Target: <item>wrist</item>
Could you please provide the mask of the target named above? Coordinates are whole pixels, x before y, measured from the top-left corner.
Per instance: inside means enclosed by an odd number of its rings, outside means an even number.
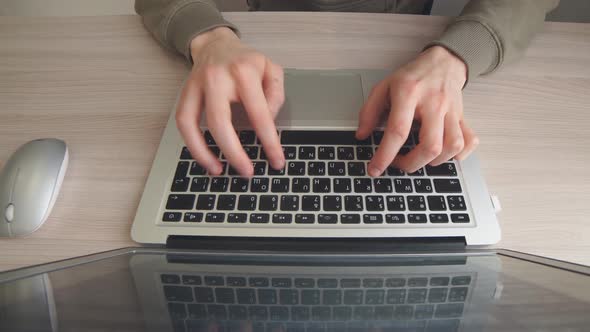
[[[200,53],[210,44],[216,41],[221,40],[233,40],[231,39],[240,40],[234,32],[234,31],[227,27],[223,26],[221,27],[217,27],[205,32],[200,34],[191,40],[190,45],[190,51],[193,62],[197,62],[195,60]]]
[[[430,52],[436,61],[447,66],[450,75],[459,82],[464,85],[467,79],[467,73],[468,69],[466,63],[460,58],[454,54],[444,47],[436,45],[427,49],[425,52]]]

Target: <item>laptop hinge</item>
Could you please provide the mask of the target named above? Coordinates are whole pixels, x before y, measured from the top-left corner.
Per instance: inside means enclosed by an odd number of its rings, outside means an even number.
[[[228,251],[254,251],[277,252],[303,252],[308,253],[315,252],[338,253],[363,253],[367,252],[378,253],[415,251],[449,250],[465,249],[466,243],[464,237],[432,237],[410,238],[281,238],[259,237],[226,237],[204,236],[169,236],[165,246],[170,249],[182,249]]]

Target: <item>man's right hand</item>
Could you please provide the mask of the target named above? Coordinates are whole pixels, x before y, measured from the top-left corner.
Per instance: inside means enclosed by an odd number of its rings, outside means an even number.
[[[201,112],[206,112],[207,125],[213,137],[228,161],[240,175],[250,178],[253,174],[253,165],[243,148],[232,124],[230,104],[236,102],[241,103],[246,111],[251,124],[261,142],[271,167],[281,170],[286,163],[274,122],[274,118],[277,114],[284,101],[283,69],[272,62],[264,55],[242,44],[233,31],[226,27],[219,27],[202,34],[193,39],[190,46],[194,65],[181,94],[176,114],[177,126],[194,159],[213,175],[219,175],[222,171],[222,164],[210,150],[199,127]]]

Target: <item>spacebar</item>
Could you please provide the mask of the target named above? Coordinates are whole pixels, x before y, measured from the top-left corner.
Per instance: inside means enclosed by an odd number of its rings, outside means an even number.
[[[355,131],[327,131],[305,130],[283,130],[281,133],[281,144],[286,145],[370,145],[371,143],[370,138],[361,142],[355,138]]]

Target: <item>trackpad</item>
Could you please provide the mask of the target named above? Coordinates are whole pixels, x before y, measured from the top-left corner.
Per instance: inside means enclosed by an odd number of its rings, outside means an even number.
[[[356,73],[332,71],[308,70],[291,70],[285,72],[285,91],[286,97],[284,105],[276,121],[281,125],[324,126],[336,125],[341,126],[356,125],[359,111],[364,102],[361,76]]]

